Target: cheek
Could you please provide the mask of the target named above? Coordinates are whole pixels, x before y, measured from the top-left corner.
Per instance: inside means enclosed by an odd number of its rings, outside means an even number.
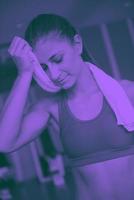
[[[76,74],[78,64],[77,66],[77,58],[75,54],[74,53],[73,51],[72,53],[65,54],[67,55],[64,57],[64,59],[63,64],[62,62],[60,67],[61,71],[64,71],[68,73],[74,75],[72,74]]]
[[[62,71],[64,71],[68,73],[71,73],[72,68],[73,64],[72,60],[68,59],[65,59],[63,63],[61,64],[60,69]]]
[[[73,75],[75,73],[77,69],[77,64],[78,66],[77,61],[77,59],[75,55],[73,54],[72,54],[69,59],[68,62],[68,68],[70,72],[72,72]]]

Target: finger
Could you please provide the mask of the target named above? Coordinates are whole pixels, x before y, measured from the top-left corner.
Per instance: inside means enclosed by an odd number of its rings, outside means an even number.
[[[18,36],[15,36],[12,40],[8,49],[8,50],[12,49],[16,42],[19,38]]]
[[[16,51],[15,49],[16,53],[15,51],[16,55],[20,55],[23,54],[21,55],[25,54],[25,51],[31,50],[32,52],[32,47],[29,45],[27,41],[26,41],[22,38],[20,38],[19,42],[18,40],[18,45],[16,47]]]
[[[15,50],[16,49],[18,44],[20,40],[20,38],[16,36],[15,36],[12,41],[8,49],[8,51],[12,56],[14,54]]]
[[[32,48],[26,40],[22,38],[20,38],[23,44],[24,42],[25,46],[28,46],[31,50]]]
[[[17,37],[16,40],[12,41],[14,42],[11,50],[10,51],[11,54],[15,56],[16,55],[17,56],[21,54],[22,53],[23,55],[23,51],[25,48],[26,47],[30,49],[30,47],[27,42],[23,39],[19,37]]]
[[[29,45],[25,44],[24,44],[21,49],[20,49],[18,53],[21,55],[23,55],[26,56],[24,55],[28,56],[30,51],[31,53],[32,51],[32,49]]]
[[[25,51],[30,50],[30,49],[29,45],[25,42],[24,41],[20,41],[16,47],[15,51],[15,55],[18,56],[23,56],[24,53],[25,55]]]
[[[22,45],[22,50],[27,51],[27,50],[32,51],[32,47],[26,42],[25,41],[23,47]]]

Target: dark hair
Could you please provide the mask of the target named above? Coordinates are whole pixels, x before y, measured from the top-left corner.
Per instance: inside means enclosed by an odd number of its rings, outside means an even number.
[[[62,16],[54,14],[50,14],[46,13],[47,14],[41,14],[35,17],[30,23],[27,28],[25,32],[25,39],[33,48],[39,38],[45,36],[43,35],[47,35],[52,32],[56,32],[59,33],[60,36],[67,39],[71,42],[73,42],[74,36],[79,33],[78,32],[70,22]],[[84,45],[83,47],[83,51],[81,55],[82,59],[86,61],[90,61],[92,60],[88,54],[86,49]]]

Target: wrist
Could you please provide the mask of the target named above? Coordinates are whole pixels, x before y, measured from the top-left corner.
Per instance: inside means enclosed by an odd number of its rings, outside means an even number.
[[[21,76],[25,76],[32,77],[33,75],[33,71],[31,70],[27,70],[23,71],[18,71],[18,76],[23,77]]]

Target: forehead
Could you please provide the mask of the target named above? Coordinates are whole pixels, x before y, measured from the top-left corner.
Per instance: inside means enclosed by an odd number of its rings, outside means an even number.
[[[45,36],[40,39],[37,41],[33,51],[34,51],[35,54],[40,62],[44,61],[45,60],[46,60],[51,57],[51,56],[63,51],[65,52],[70,51],[70,50],[72,46],[70,42],[65,38],[61,38],[61,37],[55,34],[50,34],[52,35]]]

